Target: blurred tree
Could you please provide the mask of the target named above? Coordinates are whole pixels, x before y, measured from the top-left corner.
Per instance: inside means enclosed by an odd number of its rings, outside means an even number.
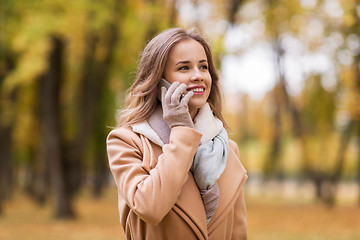
[[[11,178],[12,180],[12,138],[11,134],[12,130],[12,126],[9,121],[10,116],[6,116],[6,110],[5,103],[1,97],[0,100],[0,216],[3,212],[3,203],[5,199],[9,196],[12,183]],[[7,54],[5,50],[0,50],[1,58],[5,58],[4,61],[1,61],[0,64],[2,64],[0,68],[0,91],[1,91],[4,78],[7,74],[13,67],[12,60],[3,55]],[[8,101],[12,102],[15,96],[14,92]]]
[[[332,21],[328,19],[328,24],[329,32],[333,32],[341,33],[340,37],[346,40],[342,42],[335,51],[334,60],[337,66],[339,82],[335,90],[338,97],[338,103],[336,107],[335,102],[335,95],[330,102],[322,99],[323,105],[321,110],[318,108],[317,124],[315,123],[317,130],[315,133],[316,136],[324,137],[323,142],[326,143],[330,132],[334,132],[333,125],[335,122],[335,110],[336,110],[349,113],[350,118],[345,121],[339,128],[339,137],[337,150],[333,157],[334,163],[332,169],[325,172],[318,167],[312,170],[316,178],[318,196],[328,205],[333,206],[335,202],[337,190],[337,186],[343,174],[346,161],[346,154],[352,137],[359,137],[355,129],[360,128],[358,120],[360,116],[358,106],[354,103],[358,101],[360,85],[357,80],[359,75],[359,59],[360,47],[354,47],[354,40],[358,46],[360,41],[359,30],[360,29],[358,7],[355,1],[350,0],[341,2],[341,6],[343,13],[339,21]],[[345,62],[343,58],[344,54],[349,54],[352,63]]]
[[[330,140],[334,130],[335,104],[336,97],[334,93],[326,91],[321,84],[321,76],[312,76],[307,81],[303,94],[303,102],[302,117],[304,121],[308,139],[310,152],[307,165],[309,177],[313,180],[316,188],[316,196],[323,201],[330,193],[325,189],[326,181],[331,171],[329,166],[332,161],[332,156],[327,149],[331,148],[331,142]]]
[[[121,101],[117,102],[116,98],[123,98],[124,92],[134,79],[128,74],[135,71],[138,54],[154,33],[177,23],[176,1],[156,0],[143,0],[135,1],[125,0],[59,1],[31,0],[9,1],[3,0],[1,11],[3,24],[1,44],[7,50],[1,52],[0,67],[0,74],[1,143],[0,150],[4,147],[9,151],[1,151],[1,170],[9,174],[1,174],[0,186],[9,186],[8,181],[11,172],[10,159],[14,159],[16,179],[25,185],[28,192],[40,202],[46,201],[49,192],[54,205],[54,215],[61,218],[74,217],[76,213],[72,205],[72,199],[79,190],[88,183],[92,187],[94,196],[101,196],[102,190],[107,182],[109,172],[106,157],[105,140],[111,126],[115,125],[114,111],[121,106]],[[9,189],[1,187],[0,194],[0,206]],[[10,136],[14,141],[8,141]],[[10,156],[12,148],[14,155]]]
[[[61,148],[62,140],[61,136],[60,111],[60,91],[63,78],[64,44],[62,40],[56,36],[51,39],[52,49],[50,52],[48,68],[40,80],[40,100],[41,118],[42,134],[44,154],[43,155],[48,166],[51,184],[50,185],[54,201],[55,211],[55,216],[58,218],[62,218],[73,217],[74,213],[71,203],[71,199],[69,195],[68,187],[65,180],[66,178],[63,166],[63,153]]]
[[[336,186],[339,181],[344,168],[345,160],[345,153],[352,137],[354,137],[357,141],[357,148],[360,149],[360,109],[359,105],[360,95],[360,4],[356,1],[348,0],[346,1],[342,1],[342,7],[344,11],[343,18],[344,27],[343,30],[345,36],[346,44],[345,48],[351,53],[352,62],[349,68],[345,66],[343,69],[343,82],[340,86],[345,89],[348,94],[346,107],[346,111],[350,113],[350,118],[342,132],[338,152],[336,158],[336,162],[333,173],[330,180],[333,185],[333,194],[330,196],[329,201],[333,205],[335,201]],[[357,175],[359,187],[358,203],[360,206],[360,153],[358,153],[358,173]],[[349,75],[345,73],[349,71]]]
[[[116,0],[113,4],[109,5],[111,9],[108,22],[105,22],[101,29],[95,29],[91,23],[96,20],[95,13],[95,9],[91,9],[87,17],[88,24],[85,31],[85,50],[82,71],[80,78],[78,92],[79,102],[76,107],[77,119],[77,123],[76,132],[74,138],[65,144],[66,156],[65,165],[69,189],[71,195],[78,191],[81,185],[82,167],[82,163],[84,160],[86,150],[89,145],[89,140],[93,137],[95,126],[98,124],[102,126],[104,132],[105,129],[104,122],[95,122],[97,112],[100,107],[99,103],[103,97],[103,93],[108,83],[110,75],[110,68],[115,52],[115,48],[118,36],[118,26],[117,22],[122,20],[118,17],[121,16],[120,7],[123,4],[121,0]],[[95,152],[95,155],[102,155],[95,158],[96,164],[99,168],[96,172],[100,171],[102,176],[106,158],[105,145],[98,142],[103,149],[101,153]],[[104,142],[105,137],[101,135],[99,141]],[[95,179],[99,177],[96,173]]]
[[[7,76],[14,68],[16,58],[14,53],[8,48],[10,40],[8,36],[12,33],[5,34],[7,26],[5,22],[11,14],[17,15],[11,10],[12,3],[2,1],[0,4],[0,217],[3,213],[3,202],[10,196],[11,188],[13,184],[12,178],[13,162],[13,141],[12,134],[13,128],[12,121],[14,116],[13,111],[9,110],[14,106],[14,102],[17,94],[16,91],[8,92],[4,97],[4,91],[5,79]]]
[[[224,17],[236,27],[246,26],[249,22],[265,22],[265,35],[267,42],[271,43],[274,56],[274,66],[276,70],[277,82],[271,92],[273,99],[269,108],[272,113],[271,120],[272,124],[271,129],[272,134],[268,155],[264,165],[264,171],[267,176],[282,176],[282,165],[286,159],[282,159],[283,155],[282,149],[288,140],[295,141],[301,145],[302,162],[300,168],[302,176],[310,178],[316,186],[317,195],[322,201],[330,203],[334,197],[336,184],[342,177],[348,146],[357,129],[357,115],[358,109],[354,103],[359,99],[355,80],[359,70],[358,62],[359,46],[359,4],[352,0],[342,1],[333,1],[331,6],[330,1],[321,0],[310,2],[294,0],[290,1],[275,0],[269,1],[254,0],[246,1],[239,5],[245,6],[243,10],[234,8],[231,14],[233,20]],[[293,97],[289,92],[289,75],[286,63],[293,50],[290,41],[297,42],[302,55],[315,55],[319,54],[327,57],[333,66],[331,70],[335,72],[337,80],[341,82],[349,82],[353,83],[344,87],[343,83],[327,86],[330,80],[328,72],[322,72],[315,68],[309,71],[304,67],[300,66],[305,82],[305,86],[302,94]],[[336,115],[340,111],[351,114],[351,120],[342,128],[335,128]],[[240,129],[249,128],[246,132],[258,133],[251,124],[243,125],[247,122],[242,120]],[[240,111],[239,119],[249,119],[243,114],[252,114],[255,110],[242,106],[249,111]],[[239,48],[228,54],[240,54],[247,50]],[[254,19],[256,10],[252,11],[256,6],[263,14]],[[353,58],[353,65],[350,71],[346,60]],[[334,136],[338,136],[338,143],[328,139],[334,139]],[[344,109],[343,104],[338,102],[345,102],[348,107]],[[228,1],[228,6],[232,6],[231,2],[238,1]],[[331,151],[324,151],[330,147]],[[339,7],[333,7],[339,3]]]
[[[231,26],[232,25],[236,22],[236,16],[241,6],[244,2],[244,0],[229,0],[226,5],[227,5],[227,15],[226,17]]]
[[[271,142],[270,152],[268,158],[265,162],[264,170],[267,177],[283,175],[282,171],[279,166],[281,155],[281,150],[283,130],[282,115],[285,114],[290,114],[293,127],[294,136],[301,138],[303,143],[305,140],[302,121],[300,117],[299,109],[291,99],[288,92],[286,75],[285,74],[285,54],[286,49],[283,47],[281,39],[283,33],[296,31],[291,24],[291,17],[297,15],[302,14],[302,9],[299,2],[294,0],[290,1],[272,0],[267,2],[267,9],[265,14],[266,30],[266,34],[269,40],[272,44],[274,56],[274,63],[277,74],[277,83],[273,91],[273,104],[274,108],[273,113],[273,134]]]

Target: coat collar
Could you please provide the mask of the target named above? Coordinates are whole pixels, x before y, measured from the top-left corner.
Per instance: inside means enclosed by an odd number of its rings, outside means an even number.
[[[143,122],[132,125],[132,128],[134,132],[141,134],[145,136],[150,140],[157,145],[159,145],[161,148],[164,144],[163,141],[161,139],[151,127],[147,121],[143,121]]]

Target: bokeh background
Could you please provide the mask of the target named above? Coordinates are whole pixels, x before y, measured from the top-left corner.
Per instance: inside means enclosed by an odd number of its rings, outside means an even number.
[[[107,164],[105,138],[116,122],[117,112],[123,105],[126,90],[134,80],[138,58],[147,41],[164,29],[171,27],[197,27],[204,32],[211,43],[218,68],[220,72],[224,98],[224,114],[232,130],[230,135],[237,143],[241,152],[241,161],[248,171],[249,178],[245,190],[248,212],[249,239],[360,239],[360,1],[354,0],[82,0],[1,0],[0,5],[0,240],[19,239],[123,239],[117,211],[117,192]]]

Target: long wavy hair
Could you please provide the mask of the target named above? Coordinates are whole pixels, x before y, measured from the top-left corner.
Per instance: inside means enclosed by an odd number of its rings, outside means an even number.
[[[146,46],[142,53],[138,67],[136,78],[133,84],[128,90],[128,94],[125,101],[125,107],[120,113],[118,122],[118,126],[132,125],[146,120],[154,111],[158,103],[157,97],[157,86],[163,74],[169,55],[170,51],[174,45],[181,41],[189,39],[193,39],[199,42],[204,47],[208,62],[208,69],[212,79],[212,84],[208,102],[215,116],[221,120],[227,129],[227,125],[221,113],[222,111],[222,101],[218,74],[214,64],[212,53],[209,45],[196,29],[185,30],[180,28],[173,28],[164,31],[152,39]]]

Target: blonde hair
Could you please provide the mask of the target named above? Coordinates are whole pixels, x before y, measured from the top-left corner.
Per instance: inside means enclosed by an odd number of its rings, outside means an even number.
[[[120,126],[136,124],[145,120],[153,113],[157,105],[156,92],[157,94],[157,86],[162,76],[172,47],[179,42],[188,39],[193,39],[199,42],[204,48],[208,62],[208,67],[212,80],[212,85],[209,97],[208,102],[215,116],[221,120],[226,127],[228,127],[221,113],[222,109],[222,104],[221,93],[219,83],[219,77],[214,64],[212,53],[210,47],[204,38],[200,35],[196,29],[185,30],[180,28],[175,28],[166,30],[155,37],[147,44],[141,56],[135,81],[128,90],[128,94],[125,101],[125,108],[120,113],[118,124]]]

